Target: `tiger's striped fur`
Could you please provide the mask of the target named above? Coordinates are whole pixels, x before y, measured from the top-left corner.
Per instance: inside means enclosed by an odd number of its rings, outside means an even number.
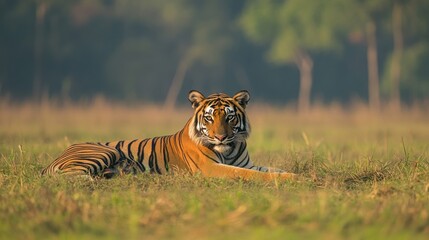
[[[100,176],[109,177],[123,173],[131,173],[146,172],[164,174],[179,169],[185,170],[191,173],[198,173],[210,177],[219,177],[253,179],[271,180],[275,178],[288,179],[294,178],[294,174],[285,172],[281,170],[265,167],[255,166],[250,159],[247,150],[246,140],[250,132],[250,127],[245,110],[250,97],[248,91],[241,91],[232,97],[225,94],[212,94],[206,98],[197,91],[190,91],[189,97],[195,112],[184,128],[175,134],[167,136],[157,137],[140,140],[121,141],[102,143],[85,143],[75,144],[66,149],[64,153],[43,170],[41,174],[52,174],[56,173],[69,174],[88,174],[92,176]]]

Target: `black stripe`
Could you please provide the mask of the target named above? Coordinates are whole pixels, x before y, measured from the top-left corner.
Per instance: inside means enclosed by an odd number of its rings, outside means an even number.
[[[156,148],[156,144],[160,138],[161,137],[156,137],[152,143],[152,152],[154,156],[155,170],[158,174],[161,174],[161,171],[158,164],[158,160],[159,160],[157,156]]]
[[[196,168],[200,171],[201,171],[200,166],[199,168],[198,164],[196,164],[194,160],[190,157],[189,158],[191,162],[192,160],[192,162]],[[185,155],[185,159],[188,159],[186,157],[186,153],[183,155]],[[187,162],[188,166],[190,166],[189,163],[188,164]]]
[[[239,151],[238,151],[236,156],[235,157],[234,155],[235,159],[230,165],[238,166],[240,164],[235,165],[235,164],[241,156],[243,152],[245,149],[244,144],[240,144],[240,148]],[[229,160],[233,158],[233,157],[229,159],[227,160]]]
[[[108,154],[111,160],[109,167],[114,165],[116,162],[117,161],[115,152],[111,151],[109,151]]]
[[[138,156],[138,161],[143,164],[144,158],[144,149],[149,141],[151,139],[146,139],[142,141],[141,141],[139,145]]]
[[[232,149],[230,153],[228,154],[230,155],[224,156],[225,160],[232,160],[237,158],[238,155],[239,157],[241,152],[241,143],[238,144],[240,144],[238,147],[237,144],[233,143],[229,145]]]
[[[198,122],[199,124],[198,114],[196,114],[194,118],[194,129],[197,130]]]
[[[201,152],[202,154],[213,161],[217,163],[220,163],[220,161],[211,157],[207,155],[202,151]],[[214,151],[211,152],[214,152],[217,156],[218,153]]]
[[[144,141],[145,140],[143,140],[139,142],[137,156],[137,161],[140,162],[141,162],[141,158],[142,148],[141,148]]]
[[[129,159],[134,161],[134,156],[133,156],[131,148],[133,143],[137,141],[137,139],[136,139],[132,141],[128,144],[128,150],[127,148]]]
[[[93,165],[96,170],[97,173],[99,171],[97,170],[102,170],[103,168],[102,164],[97,157],[87,157],[89,158],[85,158],[82,160],[92,161],[89,163],[82,163],[78,165],[86,164]],[[95,172],[94,173],[95,175]]]
[[[169,143],[170,136],[166,137],[163,137],[162,151],[163,151],[164,164],[166,172],[167,172],[169,171],[168,160],[169,162],[168,157],[169,159],[168,151],[167,146],[168,148],[167,144]]]
[[[100,157],[106,167],[109,167],[110,165],[110,158],[107,156],[104,155]],[[101,171],[104,167],[102,166],[100,167]]]
[[[225,163],[223,157],[222,156],[219,152],[215,151],[213,151],[220,160],[221,163]]]
[[[121,158],[125,158],[125,156],[122,150],[121,149],[122,145],[123,147],[124,141],[119,141],[115,147],[119,152],[121,157]]]
[[[183,128],[178,134],[178,141],[179,149],[182,154],[182,158],[183,160],[187,165],[190,171],[192,169],[190,165],[188,160],[187,159],[185,152],[183,150],[182,136],[184,131],[183,132]],[[197,167],[198,169],[198,166]]]
[[[144,165],[137,161],[135,161],[135,165],[136,163],[137,165],[141,171],[142,172],[144,173],[146,169],[145,169]]]
[[[150,173],[154,173],[155,172],[154,169],[154,151],[155,143],[157,138],[155,136],[152,140],[151,149],[151,153],[149,157],[149,163]]]
[[[246,155],[243,159],[242,161],[235,165],[233,166],[241,166],[242,165],[243,167],[247,165],[249,163],[250,159],[248,155],[248,153],[246,153]],[[243,165],[241,164],[245,161],[247,162]]]
[[[206,107],[207,106],[213,107],[212,106],[217,104],[214,104],[218,101],[217,100],[215,97],[214,99],[210,100],[206,103]]]

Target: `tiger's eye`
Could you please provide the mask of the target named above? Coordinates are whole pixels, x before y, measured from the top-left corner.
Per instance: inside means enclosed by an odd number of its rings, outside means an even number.
[[[235,116],[234,115],[231,115],[227,116],[226,120],[229,121],[231,121],[235,119]]]
[[[208,122],[212,122],[213,120],[214,119],[210,116],[204,116],[204,119]]]

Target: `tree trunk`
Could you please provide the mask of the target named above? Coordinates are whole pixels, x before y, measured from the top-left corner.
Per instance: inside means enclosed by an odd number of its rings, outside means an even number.
[[[176,104],[178,95],[180,91],[184,81],[185,75],[191,61],[189,54],[186,54],[180,61],[176,70],[176,72],[172,81],[166,97],[166,99],[164,103],[164,109],[170,110],[173,109]]]
[[[367,57],[368,71],[368,75],[369,105],[371,110],[377,113],[380,109],[380,104],[379,83],[378,64],[376,34],[376,27],[375,22],[371,20],[371,21],[367,23],[366,29],[367,45]]]
[[[401,109],[400,90],[401,67],[401,63],[403,48],[402,21],[402,7],[399,3],[395,2],[394,5],[392,15],[393,40],[394,44],[393,55],[391,69],[391,96],[390,103],[392,108],[397,111]]]
[[[304,51],[301,51],[297,53],[295,60],[299,70],[300,74],[300,85],[298,103],[298,111],[301,113],[307,113],[310,109],[311,98],[312,78],[312,74],[313,62],[310,56]]]
[[[43,47],[44,25],[45,16],[47,9],[47,3],[43,0],[38,0],[36,6],[35,32],[34,47],[34,64],[33,93],[33,97],[35,101],[40,101],[42,93],[42,73]]]

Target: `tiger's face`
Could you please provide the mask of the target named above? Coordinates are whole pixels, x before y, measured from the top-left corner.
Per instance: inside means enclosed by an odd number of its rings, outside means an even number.
[[[189,130],[189,134],[193,140],[199,144],[202,144],[220,153],[227,154],[231,151],[236,144],[240,142],[244,142],[250,133],[250,128],[245,109],[250,97],[249,93],[246,91],[240,91],[232,97],[222,93],[209,95],[206,99],[200,92],[194,90],[189,93],[189,99],[195,111]]]

